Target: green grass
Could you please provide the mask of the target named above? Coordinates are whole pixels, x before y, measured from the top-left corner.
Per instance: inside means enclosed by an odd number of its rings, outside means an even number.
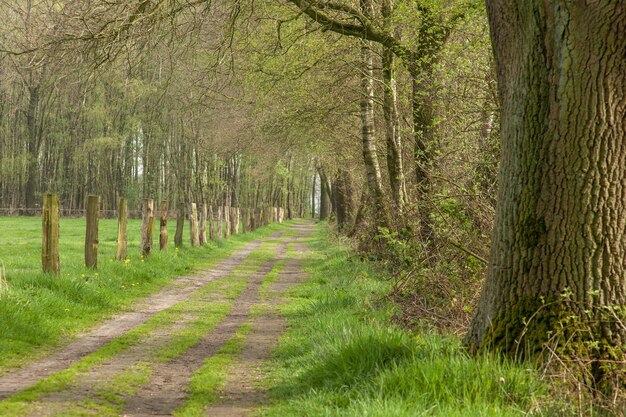
[[[82,374],[126,351],[130,348],[139,345],[155,331],[166,329],[187,315],[195,316],[188,325],[171,333],[171,338],[162,345],[158,346],[130,368],[115,375],[98,389],[97,399],[82,400],[78,399],[71,404],[66,404],[60,415],[78,415],[89,410],[103,416],[115,416],[123,412],[126,397],[133,394],[148,381],[152,371],[152,365],[159,362],[166,362],[179,356],[193,346],[229,314],[234,301],[248,285],[250,275],[258,270],[263,264],[276,256],[276,245],[265,241],[226,277],[209,283],[194,293],[188,301],[181,302],[152,316],[147,322],[132,329],[121,337],[115,339],[95,352],[86,356],[66,369],[58,372],[0,403],[0,415],[9,417],[35,413],[40,406],[36,401],[50,393],[62,391],[77,383]],[[206,370],[200,377],[201,381],[213,380],[218,385],[223,379],[224,369],[232,360],[234,354],[240,350],[247,333],[247,326],[242,326],[234,337],[213,357],[208,360],[209,377]],[[211,391],[219,385],[203,386],[204,393],[207,389]],[[219,297],[216,301],[206,302],[209,295]],[[206,400],[195,398],[194,404]]]
[[[251,329],[250,324],[243,324],[238,329],[235,335],[229,340],[224,345],[216,354],[205,360],[204,364],[193,375],[189,388],[189,396],[184,405],[174,412],[174,416],[179,417],[191,417],[202,416],[206,407],[218,399],[218,391],[224,386],[228,370],[230,366],[236,359],[237,354],[243,349],[246,337]]]
[[[99,267],[97,271],[84,268],[84,219],[62,219],[60,244],[61,276],[46,275],[41,272],[41,219],[32,217],[1,217],[0,222],[0,266],[4,271],[6,285],[0,286],[0,374],[15,366],[42,356],[80,331],[116,312],[126,308],[139,298],[155,292],[173,278],[201,267],[207,267],[225,257],[244,242],[265,236],[273,231],[285,229],[288,224],[275,224],[244,235],[237,235],[226,241],[212,242],[206,246],[193,248],[187,245],[176,252],[171,241],[167,252],[156,251],[145,259],[141,257],[139,248],[140,220],[129,220],[128,263],[114,261],[117,232],[117,220],[99,220]]]
[[[493,357],[471,357],[465,353],[457,337],[440,335],[426,330],[415,334],[389,324],[394,308],[386,297],[390,282],[369,265],[349,257],[346,251],[337,245],[329,245],[329,238],[321,228],[310,243],[314,250],[305,260],[305,266],[312,276],[308,281],[290,292],[290,302],[280,309],[289,317],[289,331],[283,338],[269,369],[268,385],[272,400],[271,406],[261,412],[265,416],[448,416],[517,416],[531,414],[545,399],[547,388],[534,370]]]

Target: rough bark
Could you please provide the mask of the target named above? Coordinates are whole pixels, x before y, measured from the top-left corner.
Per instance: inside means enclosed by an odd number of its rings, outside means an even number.
[[[565,315],[576,317],[587,324],[590,337],[600,342],[600,350],[620,346],[626,342],[625,329],[612,314],[622,314],[622,306],[626,304],[626,220],[626,76],[626,8],[622,2],[606,0],[591,2],[527,2],[487,0],[492,41],[494,49],[501,106],[502,159],[499,180],[500,185],[490,264],[477,311],[465,340],[471,349],[491,348],[509,352],[534,353],[540,349],[557,322]]]

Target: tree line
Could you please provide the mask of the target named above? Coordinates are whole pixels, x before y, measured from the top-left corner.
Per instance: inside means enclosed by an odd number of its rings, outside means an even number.
[[[552,341],[567,355],[584,347],[586,376],[604,392],[618,389],[624,378],[609,365],[623,362],[624,320],[624,171],[626,40],[626,10],[620,2],[529,1],[497,0],[423,0],[316,0],[211,2],[202,0],[70,1],[60,7],[56,2],[24,0],[5,9],[12,29],[4,32],[1,43],[0,122],[3,133],[0,186],[3,204],[13,207],[34,203],[36,194],[57,187],[69,204],[79,206],[88,190],[101,188],[105,204],[114,204],[117,195],[105,196],[111,183],[131,197],[172,193],[185,202],[194,194],[204,201],[263,202],[335,221],[339,231],[356,239],[360,251],[388,266],[400,278],[397,286],[432,311],[460,315],[470,351],[496,350],[517,357],[541,355]],[[437,304],[419,294],[437,290]]]

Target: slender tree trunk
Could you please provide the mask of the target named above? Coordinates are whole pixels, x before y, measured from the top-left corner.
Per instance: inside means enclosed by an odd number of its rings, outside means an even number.
[[[360,109],[362,129],[362,151],[366,172],[368,188],[372,196],[375,210],[377,214],[376,221],[376,226],[388,226],[389,222],[387,216],[387,211],[385,205],[382,179],[376,144],[374,112],[374,88],[373,55],[371,42],[363,40],[361,43],[361,60],[362,64]],[[366,15],[371,14],[371,5],[369,0],[361,0],[361,8]]]
[[[392,194],[392,197],[395,213],[401,216],[406,202],[406,182],[404,174],[402,148],[402,143],[400,133],[400,123],[397,100],[397,94],[395,62],[395,58],[391,49],[383,46],[382,61],[383,89],[383,111],[385,123],[386,142],[387,152],[387,168],[389,176]],[[392,0],[383,0],[381,9],[383,18],[386,25],[391,25],[390,21],[393,8]]]
[[[336,218],[337,226],[340,231],[345,229],[350,224],[352,216],[353,207],[351,181],[349,173],[345,170],[341,169],[339,172],[335,181],[335,189],[333,193],[335,200]]]
[[[626,330],[618,319],[626,302],[626,185],[626,76],[626,9],[622,2],[607,0],[590,2],[524,2],[489,0],[487,4],[496,64],[501,106],[502,157],[498,203],[490,263],[477,311],[464,341],[473,349],[488,348],[507,352],[532,354],[540,350],[559,320],[573,316],[586,323],[587,333],[574,334],[566,327],[562,341],[586,339],[600,343],[591,355],[624,357],[618,348],[626,343]]]

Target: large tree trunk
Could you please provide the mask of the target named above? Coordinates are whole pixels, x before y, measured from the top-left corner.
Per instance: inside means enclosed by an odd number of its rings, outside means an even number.
[[[335,180],[334,184],[333,198],[334,196],[335,202],[334,206],[338,230],[344,230],[350,223],[352,218],[353,202],[351,180],[349,172],[343,169],[340,169]]]
[[[608,0],[589,2],[543,2],[507,0],[487,1],[502,109],[501,120],[502,152],[498,206],[487,278],[476,313],[465,340],[472,349],[488,348],[514,353],[532,354],[540,350],[559,319],[573,316],[588,326],[587,337],[601,342],[599,348],[589,353],[597,357],[609,355],[626,342],[625,330],[617,318],[626,303],[626,129],[626,8],[623,2]],[[563,339],[584,339],[583,334],[565,334]]]

